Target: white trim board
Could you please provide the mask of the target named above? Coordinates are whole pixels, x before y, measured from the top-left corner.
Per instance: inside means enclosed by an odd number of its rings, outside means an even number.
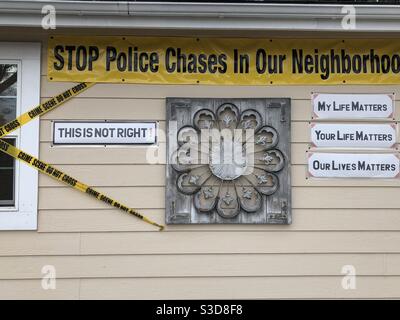
[[[29,110],[40,103],[40,77],[41,47],[41,43],[21,42],[0,42],[0,60],[18,61],[20,65],[19,96],[19,113],[21,114]],[[38,195],[38,171],[25,165],[16,162],[16,204],[14,208],[0,208],[0,230],[37,230]],[[39,152],[39,118],[25,125],[14,134],[10,134],[10,137],[17,137],[17,146],[24,151],[37,157]]]

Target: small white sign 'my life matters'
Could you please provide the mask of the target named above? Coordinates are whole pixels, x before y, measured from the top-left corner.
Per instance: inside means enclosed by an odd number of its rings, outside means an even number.
[[[384,123],[367,124],[361,123],[357,124],[337,123],[311,123],[311,142],[313,147],[332,148],[394,148],[397,139],[396,124]]]
[[[398,178],[400,173],[400,161],[397,155],[392,153],[360,154],[362,153],[332,153],[310,152],[308,155],[308,174],[310,177],[323,178]]]
[[[394,94],[340,94],[316,93],[312,95],[313,118],[318,119],[385,119],[392,118],[394,114]]]
[[[157,122],[77,122],[55,121],[53,128],[53,143],[56,145],[115,145],[156,144],[156,136]]]

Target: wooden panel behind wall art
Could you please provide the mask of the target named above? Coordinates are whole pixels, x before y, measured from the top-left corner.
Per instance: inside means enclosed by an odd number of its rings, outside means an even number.
[[[290,124],[291,118],[290,98],[247,98],[243,99],[183,98],[167,98],[167,155],[166,178],[166,222],[170,224],[291,224],[290,147]]]

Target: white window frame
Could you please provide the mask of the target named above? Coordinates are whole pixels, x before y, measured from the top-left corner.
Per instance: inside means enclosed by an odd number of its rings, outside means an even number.
[[[30,42],[0,42],[0,63],[18,63],[17,102],[17,116],[28,111],[32,108],[40,103],[41,44]],[[38,194],[38,171],[15,160],[15,206],[11,207],[0,207],[0,230],[37,230]],[[30,154],[37,157],[39,153],[39,119],[35,119],[4,138],[12,137],[16,138],[16,146],[21,149]]]

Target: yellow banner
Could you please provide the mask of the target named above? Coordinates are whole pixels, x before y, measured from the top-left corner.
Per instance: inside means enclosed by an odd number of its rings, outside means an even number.
[[[393,39],[295,39],[193,38],[109,36],[78,37],[53,36],[49,38],[48,53],[48,81],[63,81],[129,83],[178,84],[237,85],[264,85],[355,84],[400,84],[400,42]]]

